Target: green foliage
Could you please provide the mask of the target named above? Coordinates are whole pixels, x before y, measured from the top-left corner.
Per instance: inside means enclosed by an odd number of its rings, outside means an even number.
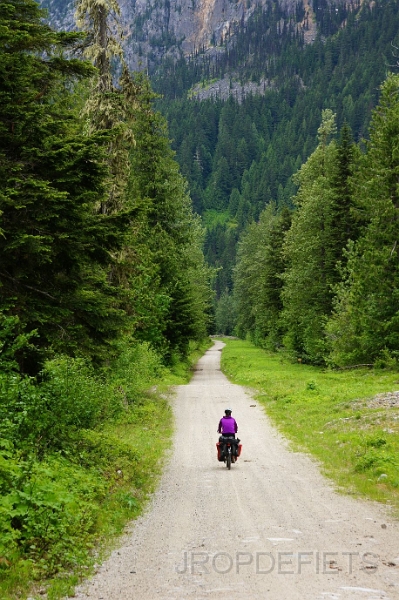
[[[15,590],[33,579],[64,578],[67,572],[79,570],[80,566],[91,562],[90,553],[97,539],[120,532],[125,520],[138,514],[148,493],[154,486],[154,476],[160,469],[159,456],[167,445],[170,434],[171,413],[167,401],[145,391],[170,376],[157,355],[146,345],[127,342],[120,349],[119,357],[101,377],[81,359],[61,358],[50,361],[37,381],[11,373],[2,375],[0,454],[0,596],[8,599],[7,589]],[[17,571],[23,581],[13,583]]]
[[[396,356],[399,341],[397,324],[398,300],[397,240],[398,235],[397,216],[399,193],[397,179],[399,166],[398,157],[399,113],[399,76],[390,75],[382,87],[381,102],[373,114],[370,141],[354,178],[354,200],[362,226],[361,234],[358,241],[349,248],[347,267],[343,274],[343,282],[338,287],[334,314],[328,326],[332,347],[332,361],[338,364],[350,364],[375,361],[384,351]]]
[[[236,320],[236,305],[234,297],[226,291],[221,296],[217,302],[215,313],[215,319],[216,333],[224,335],[233,335],[235,330]]]
[[[149,382],[156,378],[162,378],[167,371],[160,356],[151,347],[147,342],[139,343],[125,340],[121,344],[121,348],[116,359],[112,362],[112,371],[108,369],[108,375],[111,379],[113,388],[117,390],[121,395],[121,401],[123,406],[132,405],[143,393],[148,387]],[[118,401],[114,406],[114,411],[118,406]]]
[[[0,528],[6,533],[5,537],[1,536],[0,555],[11,562],[21,555],[29,556],[39,570],[51,574],[61,568],[72,567],[81,557],[78,552],[87,553],[91,547],[87,543],[94,528],[99,508],[99,500],[104,498],[106,485],[88,473],[79,473],[63,460],[54,458],[45,462],[30,464],[19,462],[17,470],[9,483],[9,493],[2,494],[0,508],[2,517]],[[86,546],[75,551],[70,544],[86,542]]]
[[[336,263],[339,259],[333,251],[336,227],[340,232],[339,224],[333,221],[332,215],[333,191],[331,182],[337,166],[337,151],[335,142],[327,143],[329,136],[335,132],[335,120],[331,110],[326,110],[323,114],[323,119],[319,132],[320,143],[316,150],[302,167],[297,176],[299,190],[295,200],[297,211],[293,214],[292,225],[286,236],[284,251],[288,267],[284,275],[284,289],[283,293],[284,309],[283,317],[286,324],[285,346],[303,359],[309,359],[313,362],[322,362],[325,352],[323,333],[325,317],[331,312],[332,294],[331,285],[336,279]]]
[[[121,415],[140,397],[154,379],[164,375],[165,369],[159,356],[146,344],[140,344],[125,340],[120,346],[118,356],[103,374],[98,374],[88,362],[82,359],[73,359],[66,357],[60,357],[48,362],[37,378],[22,377],[16,373],[2,374],[0,380],[0,435],[25,454],[33,452],[41,458],[49,452],[58,451],[62,453],[78,442],[81,430],[92,430]]]
[[[211,271],[205,264],[202,252],[203,232],[198,219],[193,213],[185,181],[179,171],[168,142],[165,122],[161,116],[152,109],[153,94],[146,79],[139,75],[134,79],[138,91],[133,134],[136,142],[131,151],[131,174],[128,193],[137,208],[137,217],[133,224],[134,237],[130,243],[135,252],[130,272],[127,264],[126,276],[131,277],[138,272],[144,284],[139,291],[141,297],[135,302],[136,336],[140,339],[149,341],[168,358],[176,351],[186,355],[190,339],[200,339],[206,336],[208,321],[207,315],[211,298],[209,282]],[[133,300],[137,288],[131,278]]]
[[[31,344],[21,347],[14,357],[22,371],[36,374],[50,345],[57,350],[100,358],[123,325],[123,315],[112,300],[113,288],[108,284],[106,269],[110,261],[110,251],[119,247],[124,224],[95,213],[94,208],[104,195],[107,170],[104,147],[111,134],[82,135],[73,93],[76,81],[93,73],[91,65],[75,58],[66,59],[63,55],[64,48],[69,56],[81,42],[81,34],[55,33],[41,21],[42,13],[34,1],[11,0],[1,4],[0,15],[1,32],[0,45],[0,202],[1,224],[0,250],[2,255],[0,309],[18,319],[19,329],[16,334],[30,336],[37,330],[33,351]]]
[[[314,7],[318,30],[312,44],[303,44],[303,32],[296,32],[298,14],[288,14],[280,3],[269,3],[255,9],[253,15],[243,24],[237,24],[226,37],[226,52],[218,51],[217,55],[199,50],[190,58],[173,61],[167,58],[153,76],[155,89],[165,96],[158,104],[167,117],[174,148],[183,173],[188,180],[195,208],[201,215],[212,209],[224,212],[228,210],[237,224],[234,235],[228,225],[207,231],[205,251],[208,262],[219,269],[215,283],[217,297],[233,287],[232,272],[236,258],[236,244],[241,233],[252,220],[258,220],[261,212],[270,201],[292,208],[291,198],[298,190],[291,178],[317,147],[317,133],[323,109],[329,108],[336,114],[339,131],[347,122],[356,142],[366,136],[372,108],[378,103],[379,87],[390,65],[395,63],[393,46],[398,46],[399,6],[395,0],[377,0],[372,6],[364,3],[353,5],[350,11],[342,4],[315,2]],[[200,101],[192,95],[188,98],[185,93],[195,85],[231,76],[243,84],[250,81],[264,81],[263,95],[247,94],[240,103],[231,98],[226,101],[217,98]],[[336,188],[342,185],[343,198],[348,198],[348,174],[343,157],[342,173],[334,175]],[[335,243],[341,251],[348,238],[355,239],[357,230],[350,231],[345,225],[341,236],[336,235]],[[353,152],[353,147],[348,138],[346,151]],[[337,207],[336,216],[341,219],[341,209]]]
[[[0,272],[0,309],[9,320],[2,349],[3,358],[26,374],[37,375],[46,359],[54,353],[82,356],[101,365],[118,351],[114,343],[124,334],[135,330],[167,356],[170,351],[187,352],[189,339],[206,336],[207,322],[206,311],[210,301],[209,275],[202,256],[202,232],[193,214],[185,183],[171,154],[164,124],[151,107],[152,96],[148,82],[139,77],[135,80],[123,68],[118,89],[113,82],[113,58],[120,53],[111,36],[102,49],[86,40],[85,48],[100,53],[92,56],[100,75],[93,78],[95,94],[78,82],[96,73],[91,64],[73,57],[82,45],[82,34],[56,33],[41,21],[43,14],[33,0],[10,0],[0,6],[0,68],[0,198],[2,266]],[[104,12],[95,2],[80,6],[80,18],[95,21],[96,31],[107,26],[112,6]]]
[[[319,145],[294,178],[299,190],[293,200],[297,207],[291,216],[286,208],[279,215],[272,204],[262,213],[258,224],[252,224],[243,236],[239,246],[235,276],[235,292],[238,308],[237,331],[243,338],[248,332],[255,343],[274,350],[283,344],[294,357],[315,363],[323,363],[328,352],[328,348],[324,330],[326,321],[331,313],[334,294],[332,286],[340,280],[340,270],[345,259],[344,250],[350,236],[355,236],[358,229],[352,212],[353,204],[350,181],[357,154],[347,126],[343,127],[340,142],[328,141],[335,132],[335,119],[331,110],[325,110],[319,132]]]
[[[10,402],[10,411],[5,420],[1,414],[0,451],[0,597],[11,600],[28,591],[35,580],[47,588],[47,596],[55,600],[73,592],[79,573],[101,558],[101,541],[121,532],[127,520],[139,514],[161,468],[160,458],[169,443],[171,428],[171,411],[165,396],[157,394],[154,384],[164,390],[167,385],[185,383],[189,378],[189,369],[203,351],[198,345],[190,347],[190,361],[175,363],[172,371],[165,368],[160,357],[146,344],[134,344],[126,340],[119,349],[119,358],[99,377],[82,360],[62,358],[48,362],[41,378],[36,384],[15,374],[9,376],[21,402]],[[57,439],[52,428],[58,426],[55,419],[51,421],[53,409],[60,423]],[[34,401],[38,402],[38,411],[34,411]],[[3,397],[2,409],[7,408]],[[96,547],[95,558],[91,552]]]
[[[60,358],[50,362],[40,374],[41,381],[37,382],[31,378],[21,378],[16,375],[2,378],[0,390],[0,409],[2,417],[2,434],[8,436],[18,448],[27,452],[35,451],[40,457],[49,450],[62,450],[66,445],[73,443],[74,437],[79,430],[95,427],[108,418],[112,417],[120,411],[120,401],[110,394],[110,389],[95,378],[91,367],[81,359]]]
[[[79,56],[82,47],[94,49],[81,34],[56,33],[43,23],[43,14],[34,0],[8,0],[0,4],[0,250],[2,257],[0,272],[0,597],[9,599],[25,593],[35,579],[54,577],[47,596],[54,599],[68,593],[79,569],[93,561],[90,552],[101,537],[119,533],[127,519],[137,515],[154,484],[170,436],[171,412],[167,401],[147,391],[158,382],[187,380],[192,339],[199,345],[206,336],[210,301],[209,274],[202,251],[203,232],[194,214],[184,180],[170,150],[164,123],[151,104],[153,97],[147,81],[122,70],[119,87],[113,86],[113,59],[118,53],[110,37],[107,48],[94,44],[98,55],[92,56],[100,74]],[[103,4],[96,3],[99,29],[109,26]],[[98,114],[83,109],[89,96]],[[168,359],[180,374],[172,374],[163,366]],[[79,8],[90,10],[89,2]]]
[[[37,332],[33,331],[29,334],[21,333],[20,321],[17,316],[8,316],[1,312],[0,313],[0,372],[7,372],[11,370],[18,371],[18,364],[17,360],[18,354],[27,347],[34,349],[30,339],[35,337]]]
[[[282,275],[286,266],[283,254],[283,246],[284,236],[291,223],[291,214],[286,208],[279,212],[274,205],[270,204],[261,215],[259,223],[250,225],[244,234],[239,246],[235,276],[234,294],[237,302],[237,332],[241,338],[249,334],[254,343],[274,350],[281,345],[283,332],[281,319],[282,303]]]

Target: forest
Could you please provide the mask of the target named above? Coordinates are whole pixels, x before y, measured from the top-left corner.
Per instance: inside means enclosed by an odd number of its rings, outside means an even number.
[[[0,3],[0,508],[0,596],[36,577],[55,576],[84,563],[107,520],[111,530],[116,527],[117,505],[132,515],[141,505],[159,463],[153,444],[160,450],[166,443],[171,412],[164,400],[145,397],[146,390],[185,362],[194,345],[206,339],[211,301],[211,269],[206,265],[202,250],[204,232],[198,216],[193,212],[187,186],[170,148],[165,120],[153,109],[154,94],[145,75],[128,73],[118,38],[118,5],[112,1],[107,10],[96,0],[77,4],[80,32],[56,32],[46,25],[45,14],[34,0],[6,0]],[[141,425],[134,442],[126,442],[127,423],[133,429],[136,422]],[[107,504],[109,514],[100,513]]]
[[[348,13],[337,12],[334,5],[319,2],[315,10],[318,32],[313,43],[307,44],[293,26],[293,18],[272,3],[263,11],[259,8],[250,21],[237,27],[234,37],[219,42],[217,57],[205,51],[176,63],[165,61],[152,76],[155,89],[164,96],[157,104],[167,119],[176,157],[188,182],[195,209],[202,217],[206,227],[205,254],[209,263],[218,270],[215,285],[217,298],[232,291],[237,244],[245,227],[252,221],[257,221],[264,208],[271,203],[293,209],[292,199],[298,188],[293,176],[317,147],[319,129],[324,108],[335,112],[338,131],[347,123],[357,144],[368,138],[371,113],[378,103],[381,84],[389,72],[395,72],[399,45],[399,7],[397,2],[376,0],[372,5],[365,3]],[[227,101],[220,98],[198,99],[193,90],[199,88],[206,90],[209,82],[226,77],[243,84],[247,81],[269,82],[262,95],[247,94],[241,103],[232,95]]]
[[[282,347],[300,361],[335,366],[374,365],[395,365],[398,357],[397,316],[397,223],[398,195],[399,75],[390,75],[382,85],[380,102],[373,112],[370,127],[370,138],[363,149],[354,143],[348,126],[344,125],[337,140],[334,113],[329,109],[324,110],[318,133],[318,146],[294,177],[299,190],[294,197],[295,210],[291,212],[286,208],[279,210],[276,204],[269,204],[258,221],[247,228],[239,244],[237,263],[234,272],[234,297],[238,329],[241,335],[249,334],[257,344],[272,349]]]
[[[395,2],[378,2],[355,7],[350,11],[320,2],[314,5],[318,30],[313,44],[304,44],[304,35],[294,25],[302,15],[291,16],[273,4],[257,9],[249,23],[237,27],[233,37],[216,42],[226,50],[214,56],[203,52],[174,64],[166,61],[154,75],[155,87],[164,94],[159,106],[168,119],[178,161],[189,182],[195,208],[201,214],[207,229],[205,252],[209,264],[216,268],[215,332],[245,336],[264,348],[286,352],[298,361],[335,366],[397,362],[398,348],[396,326],[397,199],[398,77],[394,74],[398,67],[399,5]],[[205,89],[210,81],[227,76],[232,80],[266,82],[263,95],[247,94],[241,101],[235,97],[199,99],[192,90]]]

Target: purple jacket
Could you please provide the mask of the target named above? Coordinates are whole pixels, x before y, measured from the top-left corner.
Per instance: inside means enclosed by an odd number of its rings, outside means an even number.
[[[218,433],[229,434],[233,434],[237,433],[238,429],[237,423],[233,417],[229,416],[223,416],[219,423],[218,429]]]

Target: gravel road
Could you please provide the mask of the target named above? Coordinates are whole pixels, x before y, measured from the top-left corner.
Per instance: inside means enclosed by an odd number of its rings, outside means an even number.
[[[274,429],[263,411],[244,389],[229,382],[220,370],[221,342],[216,342],[199,362],[190,385],[178,386],[174,404],[176,427],[174,448],[159,487],[145,515],[136,521],[122,540],[122,544],[99,569],[94,578],[84,583],[76,592],[76,598],[94,600],[214,600],[222,598],[250,600],[352,600],[399,599],[399,524],[383,507],[337,494],[308,456],[290,451],[287,442]],[[226,407],[231,407],[238,424],[243,446],[242,456],[229,472],[216,458],[217,424]]]

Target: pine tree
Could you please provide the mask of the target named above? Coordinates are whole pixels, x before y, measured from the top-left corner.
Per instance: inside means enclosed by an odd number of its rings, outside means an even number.
[[[97,76],[92,78],[91,88],[84,111],[87,121],[89,132],[104,131],[112,131],[113,134],[107,150],[109,171],[107,198],[103,200],[99,209],[103,214],[119,212],[125,208],[126,190],[130,167],[129,150],[134,142],[131,126],[132,112],[135,105],[137,91],[125,63],[122,47],[122,35],[120,23],[120,9],[117,0],[78,0],[76,10],[76,21],[81,30],[86,33],[87,39],[84,52],[87,59],[91,61],[97,69]],[[118,71],[120,75],[119,86],[115,82]]]
[[[257,282],[259,275],[259,268],[254,259],[258,250],[261,246],[261,231],[256,223],[251,223],[247,228],[238,244],[237,261],[234,271],[234,294],[237,313],[237,318],[236,333],[244,339],[247,333],[254,333],[256,328],[257,287]]]
[[[154,111],[152,105],[155,96],[151,91],[148,80],[142,75],[137,75],[134,81],[138,91],[133,132],[136,143],[131,152],[131,171],[127,196],[133,200],[138,211],[132,225],[132,247],[137,258],[137,268],[142,269],[146,264],[145,278],[147,287],[141,292],[146,299],[139,304],[146,311],[135,314],[138,320],[135,335],[152,342],[168,359],[174,352],[187,353],[189,339],[200,339],[206,335],[211,298],[209,282],[211,272],[205,264],[202,251],[203,233],[199,220],[193,213],[186,183],[180,173],[169,146],[165,122],[159,113]],[[131,285],[133,296],[136,289],[133,279]]]
[[[355,241],[358,234],[358,223],[356,218],[354,209],[352,176],[356,163],[359,158],[359,148],[354,144],[351,131],[347,123],[345,123],[341,130],[340,137],[337,147],[337,167],[332,179],[332,185],[334,193],[334,197],[332,205],[332,226],[335,231],[335,239],[334,262],[342,262],[345,257],[342,252],[349,240]]]
[[[245,233],[240,244],[234,276],[234,291],[237,307],[237,330],[243,338],[247,332],[255,343],[264,347],[274,350],[282,344],[282,327],[281,312],[283,307],[281,294],[283,285],[282,276],[286,267],[282,251],[285,235],[290,226],[291,220],[291,214],[285,207],[281,212],[277,212],[275,204],[271,203],[263,212],[258,223],[251,225]]]
[[[235,330],[236,320],[236,311],[235,300],[232,294],[227,290],[225,290],[216,304],[215,317],[216,333],[224,335],[233,335]]]

